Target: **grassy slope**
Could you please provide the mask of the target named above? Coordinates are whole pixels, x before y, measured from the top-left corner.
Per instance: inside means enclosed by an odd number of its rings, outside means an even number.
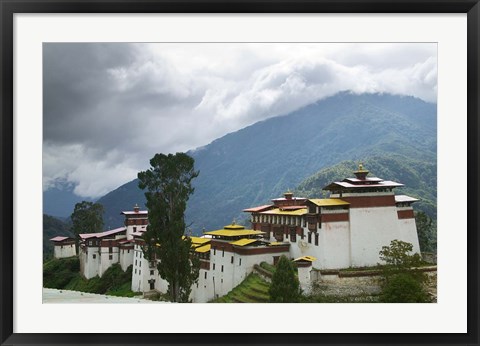
[[[50,288],[72,290],[91,293],[112,295],[117,296],[132,297],[139,294],[131,291],[131,287],[132,265],[124,272],[117,263],[107,270],[101,278],[97,277],[87,280],[79,273],[80,269],[78,256],[64,259],[51,259],[45,262],[43,268],[43,287]]]
[[[263,303],[268,302],[269,298],[268,292],[269,284],[258,275],[254,273],[250,273],[247,277],[241,284],[236,287],[226,295],[219,298],[211,302],[214,303]]]

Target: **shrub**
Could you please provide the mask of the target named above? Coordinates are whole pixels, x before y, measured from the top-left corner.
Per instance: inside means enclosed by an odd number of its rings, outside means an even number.
[[[299,280],[295,274],[295,267],[288,258],[282,255],[278,263],[272,278],[272,282],[269,290],[270,302],[285,303],[298,302],[301,297]]]
[[[399,273],[394,275],[388,280],[383,288],[380,298],[380,302],[393,303],[426,303],[431,301],[428,294],[421,283],[409,273]]]

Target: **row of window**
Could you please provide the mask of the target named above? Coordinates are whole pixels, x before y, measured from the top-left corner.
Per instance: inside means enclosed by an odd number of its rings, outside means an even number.
[[[231,256],[231,264],[235,263],[234,262],[234,256]],[[242,260],[242,258],[239,258],[239,264],[237,265],[241,266]],[[224,265],[221,265],[221,272],[225,271],[224,270]],[[214,262],[213,265],[213,270],[215,270],[216,266]]]
[[[127,219],[126,222],[127,225],[148,225],[148,219]]]
[[[113,255],[109,255],[109,260],[113,260]],[[96,259],[96,254],[93,254],[92,257],[94,259]]]
[[[213,247],[213,255],[216,255],[216,249],[217,251],[216,247]],[[223,248],[222,251],[222,257],[224,257],[225,252]]]
[[[154,273],[154,270],[150,270],[150,275],[152,276],[156,275]],[[139,275],[141,275],[141,269],[138,270]],[[137,269],[136,270],[135,268],[134,273],[137,274]]]
[[[302,224],[302,219],[303,221],[303,227],[307,226],[306,225],[306,220],[301,217],[297,216],[275,215],[260,215],[256,214],[258,215],[252,215],[251,222],[254,223],[264,223],[277,224],[297,226],[301,226]]]

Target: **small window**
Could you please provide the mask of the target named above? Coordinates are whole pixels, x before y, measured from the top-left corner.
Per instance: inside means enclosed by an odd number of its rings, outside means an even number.
[[[141,268],[142,262],[142,261],[139,261],[139,265]]]
[[[234,261],[234,256],[231,256],[231,262],[233,265]]]
[[[93,256],[93,259],[96,259],[96,254],[93,254],[92,258]]]
[[[135,260],[135,266],[137,266],[137,260]]]
[[[214,246],[213,251],[214,249],[213,254],[216,255],[216,248]]]
[[[318,247],[319,241],[319,234],[317,233],[315,233],[315,245],[317,245]]]
[[[141,270],[139,270],[139,274],[141,274]]]
[[[224,266],[222,264],[221,268],[221,272],[225,271],[224,270]]]
[[[127,253],[129,253],[130,252],[128,248]]]
[[[241,266],[242,260],[240,257],[239,262],[239,266]]]
[[[206,280],[207,278],[207,272],[205,272],[204,277]]]
[[[295,228],[291,228],[290,231],[290,241],[292,242],[296,242],[296,230]]]
[[[308,243],[311,243],[312,241],[312,232],[308,232]]]
[[[215,262],[213,265],[213,270],[215,270]]]
[[[109,253],[112,253],[113,252],[113,248],[111,247],[109,247]]]
[[[150,275],[154,276],[152,275],[154,275],[154,270],[150,270]]]
[[[224,249],[222,249],[222,257],[224,257]]]
[[[113,259],[113,255],[110,254],[109,256],[109,260],[112,260]]]
[[[137,273],[137,269],[136,268],[134,272],[135,272],[136,275]]]

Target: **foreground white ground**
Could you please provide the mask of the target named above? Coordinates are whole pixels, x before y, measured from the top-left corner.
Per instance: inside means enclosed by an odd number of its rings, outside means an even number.
[[[45,303],[97,303],[130,304],[159,303],[165,303],[163,302],[153,301],[141,298],[133,298],[119,297],[96,294],[87,293],[75,291],[53,289],[43,288],[43,295],[42,302]]]

